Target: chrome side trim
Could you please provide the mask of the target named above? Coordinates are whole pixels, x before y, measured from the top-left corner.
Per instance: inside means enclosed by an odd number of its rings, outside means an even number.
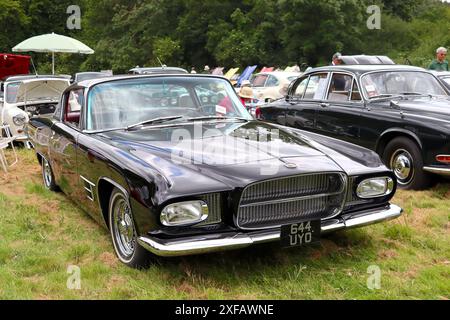
[[[139,237],[138,241],[140,245],[156,255],[168,257],[173,256],[180,256],[200,254],[212,252],[244,248],[255,244],[276,241],[280,240],[280,228],[275,229],[258,231],[247,233],[234,233],[203,235],[194,237],[172,240],[163,240],[150,237]],[[394,219],[400,216],[403,210],[399,207],[395,205],[388,205],[388,206],[360,213],[346,215],[342,217],[322,222],[322,233],[324,234],[339,230],[360,227],[388,220]]]
[[[444,168],[428,167],[423,167],[423,170],[428,172],[444,176],[450,176],[450,168],[448,169]]]
[[[80,178],[85,182],[83,188],[84,186],[84,190],[88,193],[86,195],[88,199],[92,201],[92,202],[96,201],[94,199],[94,189],[96,185],[84,177],[80,175]],[[86,184],[87,182],[87,186]]]

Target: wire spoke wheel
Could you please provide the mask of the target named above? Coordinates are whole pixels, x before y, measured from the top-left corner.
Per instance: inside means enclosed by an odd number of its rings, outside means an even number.
[[[120,261],[130,267],[137,268],[147,268],[151,261],[150,253],[138,243],[138,234],[133,217],[132,209],[128,200],[128,195],[115,187],[110,197],[108,222],[114,248],[115,251]]]
[[[57,185],[56,185],[52,169],[50,164],[48,160],[44,158],[42,158],[42,164],[41,162],[42,168],[42,176],[44,185],[46,189],[53,191],[57,191]]]
[[[136,247],[136,234],[130,208],[128,202],[121,193],[117,193],[112,200],[112,204],[111,208],[112,212],[112,233],[117,250],[120,255],[126,260],[130,259],[133,255],[135,251]]]

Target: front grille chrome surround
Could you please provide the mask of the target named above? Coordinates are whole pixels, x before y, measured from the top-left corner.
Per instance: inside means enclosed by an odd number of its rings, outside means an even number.
[[[222,214],[221,197],[220,193],[215,193],[213,194],[209,194],[198,197],[202,200],[205,201],[208,206],[209,214],[207,219],[203,222],[196,225],[197,226],[204,226],[217,224],[222,222]]]
[[[328,172],[326,173],[316,173],[292,176],[262,181],[249,185],[243,190],[235,219],[236,226],[244,230],[269,229],[292,223],[308,220],[321,220],[334,218],[342,213],[347,197],[348,179],[347,175],[341,172]]]

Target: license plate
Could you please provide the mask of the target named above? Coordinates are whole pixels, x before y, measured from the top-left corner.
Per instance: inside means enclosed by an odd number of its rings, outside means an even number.
[[[282,226],[281,231],[281,243],[283,247],[291,247],[302,246],[320,242],[321,224],[320,219],[315,221],[309,221],[297,223],[289,225]]]

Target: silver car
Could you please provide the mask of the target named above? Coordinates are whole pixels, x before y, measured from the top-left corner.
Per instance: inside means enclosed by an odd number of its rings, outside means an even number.
[[[25,129],[25,125],[29,120],[33,116],[53,113],[60,99],[61,94],[70,84],[69,79],[65,77],[51,76],[39,76],[29,75],[27,76],[16,76],[5,78],[1,84],[0,105],[0,123],[9,125],[11,130],[12,135],[16,141],[22,142],[26,142],[28,138]]]

